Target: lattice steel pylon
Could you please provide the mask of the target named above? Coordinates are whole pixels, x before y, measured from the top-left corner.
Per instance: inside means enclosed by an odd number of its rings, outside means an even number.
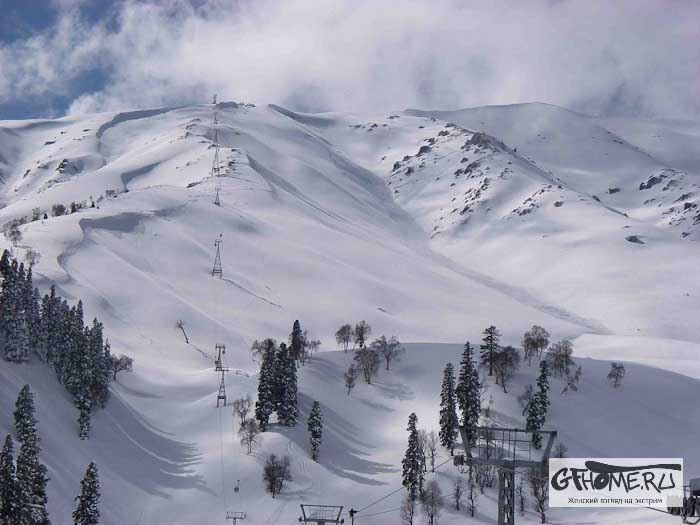
[[[345,522],[340,517],[344,506],[316,505],[301,504],[302,515],[299,519],[299,523],[311,523],[319,525],[334,524],[341,524]]]
[[[513,525],[515,521],[515,478],[516,468],[541,468],[546,465],[549,459],[552,446],[557,435],[557,431],[536,431],[540,436],[548,438],[542,449],[535,449],[532,445],[532,439],[535,432],[521,429],[479,426],[471,427],[468,432],[466,426],[460,426],[459,430],[466,455],[464,459],[470,466],[483,464],[492,465],[498,468],[498,525]],[[474,437],[469,447],[469,435]]]
[[[220,371],[223,369],[222,364],[222,360],[221,356],[226,353],[225,352],[225,344],[219,343],[218,342],[215,346],[215,352],[217,353],[217,357],[215,359],[215,371]]]
[[[222,269],[222,264],[221,260],[220,247],[222,243],[222,234],[220,234],[218,239],[215,240],[214,244],[216,248],[215,260],[212,271],[212,276],[217,276],[221,279],[223,274]]]
[[[226,406],[227,404],[226,392],[225,383],[225,373],[230,370],[227,368],[221,368],[221,379],[217,397],[217,409],[221,406]]]

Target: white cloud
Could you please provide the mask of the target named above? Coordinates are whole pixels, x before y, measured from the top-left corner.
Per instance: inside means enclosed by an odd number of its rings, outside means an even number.
[[[449,108],[539,100],[593,112],[621,109],[667,116],[700,116],[700,3],[679,0],[591,1],[586,2],[533,0],[526,2],[499,0],[488,2],[392,0],[242,0],[236,4],[213,0],[195,9],[189,2],[139,2],[128,0],[119,6],[116,30],[108,31],[104,25],[89,27],[77,17],[75,8],[66,10],[56,28],[47,33],[0,51],[0,67],[9,71],[11,97],[24,93],[75,93],[72,112],[204,102],[216,91],[221,99],[282,103],[299,107],[357,111],[428,107]],[[110,78],[104,90],[97,93],[82,93],[74,81],[80,73],[97,67],[107,72]]]

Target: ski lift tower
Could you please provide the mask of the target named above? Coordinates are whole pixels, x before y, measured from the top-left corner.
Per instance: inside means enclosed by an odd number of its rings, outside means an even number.
[[[215,344],[215,349],[217,356],[215,359],[215,371],[219,372],[223,369],[222,364],[222,355],[225,354],[225,344],[219,343]]]
[[[345,520],[340,518],[343,508],[342,506],[312,505],[302,504],[301,507],[302,515],[299,519],[299,523],[310,523],[318,525],[335,524],[343,524]]]
[[[215,240],[214,244],[216,248],[215,260],[212,271],[212,275],[213,277],[217,276],[222,279],[222,265],[221,260],[220,247],[222,243],[222,234],[220,234],[218,239]]]
[[[551,451],[557,432],[540,430],[536,432],[528,430],[487,426],[475,426],[470,428],[474,437],[471,448],[468,446],[469,440],[466,426],[460,426],[459,429],[466,456],[455,456],[455,465],[478,465],[483,464],[495,466],[498,470],[498,525],[513,525],[515,521],[515,474],[517,468],[536,468],[543,469],[547,466]],[[541,435],[543,445],[542,449],[534,449],[532,442],[534,433]]]
[[[221,379],[217,397],[217,402],[216,406],[218,409],[221,405],[226,406],[227,402],[225,386],[225,373],[229,372],[229,368],[221,368]]]

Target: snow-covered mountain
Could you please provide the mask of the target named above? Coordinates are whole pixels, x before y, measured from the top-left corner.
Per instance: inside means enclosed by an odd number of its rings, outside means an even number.
[[[533,323],[545,326],[555,338],[572,337],[585,374],[579,393],[555,397],[550,424],[558,428],[572,455],[684,456],[688,474],[700,474],[700,458],[694,438],[700,431],[695,400],[700,387],[700,282],[696,277],[700,228],[700,157],[687,150],[696,145],[700,123],[593,118],[543,104],[475,108],[452,112],[408,110],[380,115],[298,114],[277,106],[219,103],[215,126],[212,106],[192,106],[30,121],[0,121],[0,224],[36,213],[39,219],[22,226],[23,239],[13,252],[21,258],[29,247],[42,253],[33,278],[44,289],[53,283],[68,300],[83,299],[87,315],[101,318],[114,351],[135,357],[135,372],[118,376],[108,408],[97,413],[91,441],[78,441],[71,402],[42,364],[0,364],[0,430],[10,431],[13,397],[25,381],[36,390],[45,459],[50,471],[50,511],[55,524],[67,522],[84,466],[94,458],[102,470],[104,523],[221,523],[226,509],[247,511],[250,523],[290,523],[298,518],[298,503],[319,501],[360,508],[398,487],[408,413],[416,411],[424,428],[436,428],[441,371],[447,361],[457,364],[462,341],[477,343],[485,326],[497,324],[508,344],[516,344]],[[341,352],[321,354],[302,369],[300,381],[302,420],[314,399],[321,401],[327,429],[319,465],[308,459],[305,428],[271,430],[255,455],[247,456],[238,443],[230,409],[215,409],[219,380],[212,367],[215,342],[226,343],[228,398],[255,392],[257,367],[247,351],[255,338],[286,338],[295,319],[323,342],[322,350],[336,350],[333,334],[342,323],[368,320],[377,334],[430,343],[409,345],[405,359],[371,386],[360,384],[348,398],[341,379],[351,357]],[[294,481],[278,500],[264,494],[261,473],[262,451],[292,454]],[[555,522],[656,523],[667,517],[645,510],[588,513],[552,509]],[[526,367],[519,372],[508,396],[491,387],[498,421],[523,424],[515,396],[537,373]],[[612,391],[605,381],[608,360],[630,361],[624,390]],[[211,278],[215,241],[222,234],[223,279]],[[211,177],[215,135],[221,146],[222,177]],[[477,522],[493,519],[495,494],[486,495]],[[364,523],[399,523],[396,511],[365,518]],[[52,217],[53,205],[87,204],[71,214]],[[371,508],[376,512],[398,508],[399,498]],[[447,485],[454,470],[448,463],[437,476]],[[445,510],[442,523],[466,519]],[[190,345],[174,324],[185,321]],[[212,204],[218,186],[222,206]]]

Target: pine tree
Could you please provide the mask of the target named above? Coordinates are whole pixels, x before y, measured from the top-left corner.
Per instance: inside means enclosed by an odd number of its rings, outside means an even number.
[[[297,384],[297,377],[296,360],[286,347],[283,342],[280,346],[276,363],[276,383],[278,395],[277,416],[280,423],[286,426],[295,426],[298,415]]]
[[[255,408],[255,416],[258,422],[261,431],[265,431],[269,423],[269,419],[274,410],[274,396],[276,360],[275,347],[274,341],[270,340],[265,340],[262,352],[262,360],[258,382],[258,393]]]
[[[403,472],[403,484],[408,491],[409,497],[414,502],[422,491],[424,476],[421,447],[419,440],[417,425],[418,420],[415,413],[411,413],[409,417],[408,427],[407,429],[409,433],[408,444],[404,459],[402,460]]]
[[[547,412],[550,404],[548,395],[549,389],[548,377],[549,375],[549,367],[546,360],[540,361],[540,374],[537,381],[537,385],[538,389],[529,405],[526,423],[526,429],[533,432],[532,442],[534,448],[539,449],[542,445],[542,438],[538,431],[542,428],[546,419]]]
[[[461,423],[464,425],[469,444],[465,443],[466,447],[475,441],[476,433],[473,427],[477,426],[481,409],[480,388],[480,381],[477,368],[473,358],[473,351],[469,342],[466,342],[464,349],[458,383],[456,390],[457,403],[461,413]]]
[[[77,503],[77,507],[73,514],[73,521],[74,525],[98,525],[100,516],[99,506],[100,494],[100,488],[97,465],[91,461],[81,482],[81,494],[74,499]]]
[[[6,279],[10,273],[11,264],[12,258],[9,250],[5,249],[2,254],[0,261],[0,277]]]
[[[444,371],[444,375],[441,392],[440,429],[439,433],[440,443],[446,448],[450,450],[450,456],[454,453],[455,442],[458,434],[458,425],[457,406],[455,390],[454,368],[452,364],[448,363]]]
[[[23,264],[18,265],[16,260],[12,260],[7,275],[2,284],[2,303],[0,311],[3,319],[3,330],[5,338],[5,359],[12,362],[24,362],[28,360],[30,345],[30,340],[25,308],[24,292],[26,285],[26,278]]]
[[[8,434],[5,439],[0,458],[0,524],[7,525],[20,522],[20,504],[19,489],[16,482],[14,460],[13,456],[14,452],[12,440],[11,436]]]
[[[296,360],[300,360],[303,350],[303,333],[301,329],[299,320],[295,320],[293,324],[293,328],[290,335],[290,339],[289,352],[291,353],[292,359]]]
[[[28,332],[29,348],[41,357],[44,353],[41,329],[39,292],[33,285],[33,274],[31,265],[27,272],[22,293],[22,298]]]
[[[9,320],[6,325],[5,358],[9,361],[19,363],[28,361],[29,351],[29,341],[27,323],[23,311],[17,313],[15,317]]]
[[[12,301],[13,287],[15,276],[12,267],[12,259],[8,251],[4,249],[0,264],[0,273],[2,280],[0,290],[0,328],[3,334],[7,337],[8,323],[14,314],[14,305]]]
[[[39,454],[40,450],[33,394],[27,384],[21,390],[16,401],[14,416],[16,432],[21,446],[17,457],[16,474],[17,485],[22,496],[22,511],[28,518],[30,523],[38,525],[45,525],[49,523],[46,507],[47,502],[46,487],[48,480],[45,466],[39,462]]]
[[[97,404],[104,407],[109,393],[109,384],[112,376],[111,361],[111,354],[109,344],[103,342],[103,325],[95,318],[90,329],[86,329],[87,351],[86,359],[88,360],[90,372],[89,377],[90,382],[89,391],[90,400],[93,404]]]
[[[90,403],[88,399],[84,397],[80,397],[76,402],[79,413],[78,421],[79,427],[79,435],[82,440],[88,439],[91,428],[91,414]]]
[[[488,365],[489,369],[489,376],[493,375],[494,356],[499,350],[500,333],[495,326],[492,325],[484,330],[484,338],[482,339],[481,352],[481,365]]]
[[[308,418],[307,425],[310,440],[311,456],[314,461],[318,461],[320,446],[322,441],[323,421],[319,401],[314,401]]]
[[[37,429],[36,430],[37,422],[35,415],[34,397],[31,391],[29,385],[25,385],[20,391],[15,404],[14,419],[18,439],[20,443],[25,443],[31,441],[38,442]]]

